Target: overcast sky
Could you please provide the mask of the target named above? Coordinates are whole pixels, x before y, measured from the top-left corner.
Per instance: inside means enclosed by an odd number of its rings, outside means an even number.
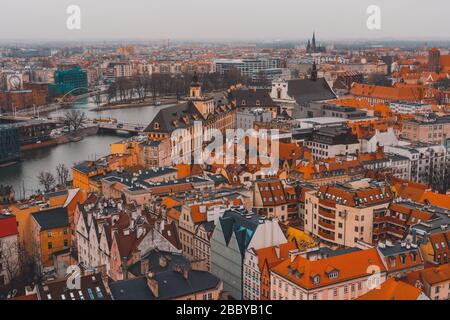
[[[305,39],[315,30],[319,39],[327,40],[338,39],[373,39],[384,38],[407,39],[450,39],[450,0],[266,0],[0,0],[0,40],[70,40],[93,39],[150,39],[199,40],[250,40]],[[367,8],[371,4],[379,5],[381,9],[381,31],[371,31],[366,28]],[[78,5],[81,9],[81,31],[69,31],[66,27],[67,14],[66,9],[71,4]]]

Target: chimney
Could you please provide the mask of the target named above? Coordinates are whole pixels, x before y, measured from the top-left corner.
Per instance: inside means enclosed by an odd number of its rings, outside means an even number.
[[[154,274],[151,272],[150,271],[147,275],[147,284],[153,295],[157,298],[159,297],[159,291],[158,284],[157,280],[154,279]]]
[[[148,274],[149,270],[149,263],[148,259],[145,259],[141,260],[141,274],[144,275]]]

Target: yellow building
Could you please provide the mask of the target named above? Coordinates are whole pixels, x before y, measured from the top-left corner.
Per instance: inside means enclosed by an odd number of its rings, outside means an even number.
[[[318,246],[317,242],[311,236],[307,234],[303,231],[294,227],[289,227],[287,231],[287,238],[288,242],[293,242],[297,244],[297,246],[300,250],[304,250],[312,248]]]
[[[47,268],[54,266],[53,259],[53,254],[69,249],[70,243],[69,221],[67,211],[65,208],[56,208],[31,214],[31,228],[32,250],[32,257],[35,264],[36,272],[41,273]]]
[[[30,228],[31,214],[40,211],[40,205],[35,205],[31,203],[18,203],[10,206],[9,209],[16,217],[17,222],[18,226],[19,234],[20,241],[21,241],[27,255],[30,256],[32,255],[32,246]]]
[[[68,191],[62,191],[60,192],[56,192],[43,195],[42,199],[32,199],[25,202],[17,203],[10,206],[9,209],[13,215],[15,215],[17,221],[20,239],[21,242],[24,247],[25,251],[28,256],[32,255],[31,223],[31,215],[44,209],[56,208],[64,206],[68,196]],[[78,198],[75,198],[76,201]]]
[[[75,188],[79,188],[87,192],[91,192],[90,183],[90,178],[103,174],[111,170],[110,169],[109,166],[105,160],[100,160],[98,161],[85,161],[73,167],[72,169],[73,185]]]

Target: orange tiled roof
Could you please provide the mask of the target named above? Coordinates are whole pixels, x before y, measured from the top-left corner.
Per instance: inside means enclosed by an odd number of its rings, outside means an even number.
[[[167,209],[170,209],[177,206],[180,206],[182,203],[170,197],[164,197],[162,201],[161,202],[161,206],[163,206]]]
[[[335,204],[337,203],[341,203],[348,206],[354,206],[361,205],[366,206],[375,205],[379,204],[384,203],[393,199],[393,195],[388,188],[384,189],[377,187],[371,187],[354,191],[348,190],[334,186],[321,186],[317,192],[318,196],[325,199],[325,200]]]
[[[264,206],[275,206],[285,204],[287,200],[283,184],[279,179],[274,181],[262,181],[257,183],[257,187],[261,195],[261,198]]]
[[[181,211],[180,211],[175,208],[171,208],[166,214],[167,214],[167,216],[177,221],[179,221],[180,215],[181,215]]]
[[[194,223],[199,223],[207,221],[207,209],[214,206],[220,205],[225,203],[222,201],[216,201],[218,202],[213,202],[205,204],[201,204],[193,205],[191,207],[191,216]],[[203,212],[201,212],[201,208],[205,208],[206,210]]]
[[[361,84],[355,83],[351,90],[351,93],[356,96],[366,97],[385,100],[401,100],[412,101],[421,100],[425,98],[425,88],[421,86],[407,86],[405,85],[393,87],[389,87]]]
[[[305,289],[314,289],[347,281],[351,279],[361,278],[369,276],[368,271],[370,266],[377,266],[381,272],[386,272],[385,267],[376,249],[373,248],[365,250],[357,251],[349,253],[315,261],[310,261],[301,256],[297,256],[292,263],[290,259],[283,262],[272,268],[273,272],[296,284]],[[329,270],[337,270],[339,275],[335,278],[329,278]],[[313,283],[313,276],[320,276],[320,283]]]
[[[357,300],[415,300],[423,293],[420,289],[413,286],[404,282],[398,281],[395,279],[390,279],[383,283],[382,283],[380,288],[376,288],[359,297]]]
[[[262,270],[265,263],[267,262],[270,268],[288,258],[289,251],[297,249],[296,244],[292,242],[288,242],[277,246],[273,246],[260,249],[256,250],[256,254],[258,257],[258,261],[259,269]]]
[[[421,275],[422,280],[430,284],[435,284],[440,283],[446,281],[450,281],[450,263],[446,263],[448,264],[437,266],[438,267],[427,268],[423,270],[419,271]]]

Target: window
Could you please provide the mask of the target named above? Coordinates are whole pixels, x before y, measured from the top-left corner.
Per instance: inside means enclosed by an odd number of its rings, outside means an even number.
[[[52,237],[52,232],[50,229],[47,233],[48,237]]]
[[[313,277],[313,283],[315,284],[319,284],[320,282],[320,277],[321,276],[317,275]]]
[[[48,242],[48,249],[52,249],[52,242]]]

